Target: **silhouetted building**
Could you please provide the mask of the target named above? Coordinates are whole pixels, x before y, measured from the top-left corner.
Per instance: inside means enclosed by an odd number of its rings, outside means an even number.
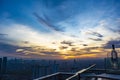
[[[73,69],[70,71],[75,72],[76,72],[78,67],[77,66],[77,62],[74,58],[73,63],[73,65],[71,69]]]
[[[2,67],[2,58],[0,58],[0,73],[1,75]]]
[[[116,46],[112,45],[112,49],[111,56],[111,60],[113,68],[114,69],[118,69],[118,55],[115,49],[115,47]]]
[[[7,57],[3,57],[2,64],[2,74],[5,74],[6,73],[7,65]]]
[[[59,72],[58,71],[58,67],[59,65],[55,62],[57,61],[54,61],[53,68],[53,73]]]
[[[33,71],[33,78],[39,77],[39,65],[35,65],[32,67]]]

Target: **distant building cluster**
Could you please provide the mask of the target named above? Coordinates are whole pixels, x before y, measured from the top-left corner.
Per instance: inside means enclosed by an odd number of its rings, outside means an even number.
[[[15,58],[9,59],[9,57],[4,57],[0,58],[0,78],[1,78],[0,80],[30,80],[40,77],[51,74],[58,72],[71,72],[73,73],[83,68],[88,66],[89,65],[96,63],[97,64],[97,68],[104,68],[104,65],[98,64],[101,63],[105,62],[102,60],[104,59],[88,60],[77,59],[69,60],[33,60],[19,59]]]

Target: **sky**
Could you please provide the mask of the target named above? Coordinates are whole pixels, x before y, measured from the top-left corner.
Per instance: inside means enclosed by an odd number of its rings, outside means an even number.
[[[0,0],[0,57],[4,56],[13,57],[23,58],[38,59],[77,59],[86,58],[84,59],[93,58],[104,58],[108,55],[110,55],[111,49],[111,44],[115,44],[117,52],[120,53],[120,10],[119,12],[120,6],[120,0]]]

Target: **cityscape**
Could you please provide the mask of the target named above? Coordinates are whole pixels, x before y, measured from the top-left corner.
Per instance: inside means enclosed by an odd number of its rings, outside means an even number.
[[[120,22],[120,0],[0,0],[0,80],[120,80]]]
[[[15,59],[8,59],[8,57],[2,57],[4,58],[0,58],[0,65],[2,65],[2,67],[0,71],[2,75],[3,74],[4,75],[2,80],[30,80],[40,77],[50,74],[52,74],[58,72],[75,72],[83,68],[88,66],[89,65],[93,64],[97,64],[96,68],[99,68],[104,69],[105,65],[104,65],[104,61],[103,59],[89,60],[80,59],[78,60],[79,59],[69,60],[31,60],[19,59],[13,58]],[[102,63],[103,65],[101,65]],[[85,63],[87,64],[84,64]]]
[[[107,57],[103,59],[78,59],[62,60],[49,60],[45,59],[39,60],[34,60],[36,59],[31,60],[19,58],[20,59],[16,58],[9,59],[9,57],[4,57],[0,58],[0,80],[33,80],[33,79],[48,75],[53,74],[59,72],[63,72],[74,73],[82,69],[91,65],[92,64],[96,64],[96,66],[92,69],[95,70],[99,69],[104,70],[113,69],[113,68],[111,64],[111,58],[109,57]],[[118,63],[117,70],[119,70],[120,68],[120,61],[119,61],[120,59],[118,58]],[[118,72],[117,74],[119,74]]]

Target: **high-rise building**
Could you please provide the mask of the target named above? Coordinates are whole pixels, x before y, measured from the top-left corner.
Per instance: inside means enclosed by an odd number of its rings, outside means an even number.
[[[58,71],[58,66],[59,66],[56,61],[54,61],[53,68],[53,73],[59,72]]]
[[[112,45],[112,49],[111,56],[111,60],[113,68],[114,69],[118,69],[118,55],[115,49],[115,47],[116,46]]]
[[[1,70],[2,66],[2,58],[0,58],[0,75],[2,70],[2,68]]]
[[[7,57],[3,57],[2,64],[2,74],[5,74],[6,73],[7,65]]]
[[[39,73],[40,69],[40,66],[38,65],[33,65],[32,67],[32,71],[33,75],[32,73],[33,78],[41,77],[40,76],[40,71]]]

